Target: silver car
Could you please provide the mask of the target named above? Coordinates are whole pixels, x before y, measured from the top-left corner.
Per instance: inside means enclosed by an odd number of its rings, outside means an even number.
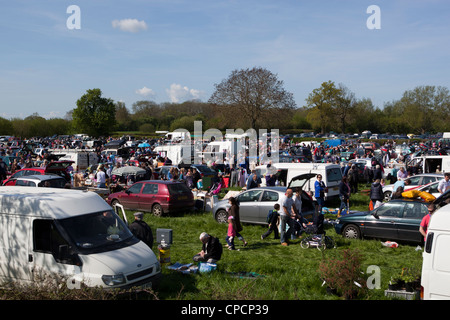
[[[242,222],[254,224],[267,224],[267,216],[270,210],[273,210],[276,203],[281,205],[287,189],[286,187],[260,187],[245,191],[236,196],[239,207],[240,220]],[[227,198],[216,203],[213,208],[212,211],[213,218],[220,223],[227,223],[228,209],[230,206]],[[315,208],[312,198],[304,192],[302,194],[302,213],[305,218],[309,218],[313,215]]]
[[[441,173],[425,173],[423,174],[418,174],[407,178],[411,181],[411,184],[406,186],[404,191],[408,191],[408,190],[417,188],[417,187],[429,184],[433,182],[439,181],[443,179],[445,174]],[[383,187],[383,192],[385,200],[388,201],[391,199],[394,184],[390,184]]]

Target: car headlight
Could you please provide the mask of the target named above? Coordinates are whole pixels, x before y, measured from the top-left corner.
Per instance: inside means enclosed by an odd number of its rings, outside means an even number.
[[[340,224],[340,220],[338,219],[335,220],[336,224]]]
[[[125,277],[123,273],[120,273],[116,275],[103,275],[102,278],[103,281],[106,285],[111,286],[115,286],[127,283]]]

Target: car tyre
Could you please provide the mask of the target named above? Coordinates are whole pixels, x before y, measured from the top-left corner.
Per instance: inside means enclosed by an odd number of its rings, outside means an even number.
[[[163,210],[161,205],[159,204],[154,204],[152,208],[152,212],[154,216],[161,217],[163,214]]]
[[[220,223],[226,223],[227,221],[227,211],[222,209],[217,211],[215,217],[216,221]]]
[[[392,196],[392,192],[391,191],[387,191],[383,193],[384,197],[385,202],[386,201],[390,201]]]
[[[356,225],[352,224],[351,224],[344,227],[343,232],[343,236],[348,239],[359,239],[361,238],[361,234],[360,230]]]
[[[118,204],[120,204],[120,202],[116,199],[115,199],[111,201],[111,206],[113,207]]]

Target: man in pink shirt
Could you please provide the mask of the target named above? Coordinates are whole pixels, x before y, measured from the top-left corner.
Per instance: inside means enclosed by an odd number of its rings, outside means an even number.
[[[430,222],[431,216],[433,213],[435,209],[435,208],[434,204],[430,204],[428,207],[428,212],[430,212],[426,215],[425,215],[420,224],[419,231],[423,236],[424,237],[424,241],[426,241],[427,230]]]

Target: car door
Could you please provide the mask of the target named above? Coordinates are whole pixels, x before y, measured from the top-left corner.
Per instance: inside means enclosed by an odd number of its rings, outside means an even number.
[[[398,201],[391,201],[373,210],[370,215],[367,215],[364,228],[364,236],[392,240],[398,240],[398,232],[397,228],[399,221],[403,215],[404,207],[405,203]]]
[[[146,211],[151,211],[151,209],[158,193],[158,184],[156,183],[145,183],[143,187],[141,196],[139,198],[139,210]]]
[[[259,208],[261,195],[263,194],[263,190],[255,189],[257,190],[251,190],[241,193],[237,198],[239,204],[239,208],[240,220],[246,222],[258,223],[260,219],[260,210]]]
[[[139,205],[139,201],[141,194],[141,190],[144,184],[139,182],[134,184],[123,193],[121,198],[120,199],[121,204],[126,208],[129,209],[138,209]]]
[[[420,224],[423,218],[428,212],[427,206],[425,204],[416,202],[405,203],[405,209],[402,217],[397,224],[398,230],[399,240],[407,241],[416,242],[420,243],[423,238],[419,231]]]
[[[263,193],[260,201],[259,208],[259,217],[258,222],[262,223],[266,223],[266,219],[269,212],[269,211],[274,209],[274,205],[279,202],[279,196],[278,192],[265,190]]]

